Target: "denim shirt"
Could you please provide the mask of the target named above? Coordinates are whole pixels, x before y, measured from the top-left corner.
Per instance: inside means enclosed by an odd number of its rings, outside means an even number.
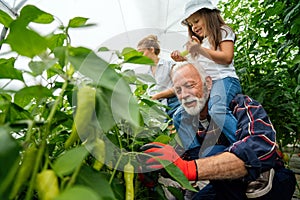
[[[176,111],[173,115],[173,119],[174,125],[179,136],[182,147],[186,150],[193,149],[201,146],[200,142],[199,142],[197,137],[196,134],[199,128],[199,115],[195,116],[189,115],[181,105],[180,105]]]

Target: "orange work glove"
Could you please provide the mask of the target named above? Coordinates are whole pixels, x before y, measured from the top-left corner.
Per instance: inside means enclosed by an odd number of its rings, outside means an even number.
[[[183,160],[176,152],[172,146],[157,142],[153,142],[145,145],[141,147],[141,149],[144,153],[148,154],[153,157],[147,159],[146,163],[150,169],[160,169],[164,167],[157,161],[158,159],[162,160],[166,160],[171,162],[173,163],[184,173],[188,180],[193,181],[197,179],[197,166],[195,160],[189,161]]]

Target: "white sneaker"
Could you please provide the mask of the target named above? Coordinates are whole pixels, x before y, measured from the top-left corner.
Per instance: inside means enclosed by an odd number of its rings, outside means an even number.
[[[259,177],[254,181],[249,182],[246,192],[246,196],[249,198],[257,198],[262,196],[268,193],[272,188],[272,184],[275,172],[275,171],[273,168],[268,171],[261,173]]]

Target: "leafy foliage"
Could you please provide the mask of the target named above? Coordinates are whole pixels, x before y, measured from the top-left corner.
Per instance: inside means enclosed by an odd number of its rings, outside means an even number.
[[[219,3],[222,8],[224,17],[237,33],[237,37],[235,55],[235,64],[241,81],[243,92],[251,96],[263,104],[272,121],[277,132],[277,139],[282,148],[288,144],[299,145],[300,129],[299,123],[300,117],[300,106],[299,102],[300,98],[300,64],[299,60],[300,38],[300,16],[299,1],[293,0],[288,0],[262,1],[256,0],[244,1],[232,0],[225,3]]]
[[[162,110],[162,105],[156,101],[151,100],[146,94],[149,77],[144,76],[138,77],[131,71],[121,72],[122,65],[126,63],[137,64],[154,64],[151,60],[132,48],[126,48],[121,52],[114,52],[122,62],[118,64],[111,64],[102,59],[97,53],[88,48],[72,46],[69,34],[70,28],[83,28],[94,24],[87,24],[88,18],[76,17],[70,20],[66,26],[62,24],[53,32],[46,35],[42,35],[31,28],[29,24],[36,23],[46,25],[53,22],[54,17],[32,5],[27,5],[21,11],[19,16],[15,19],[10,18],[5,12],[0,12],[0,22],[8,28],[9,32],[3,43],[7,43],[18,56],[24,56],[30,59],[27,68],[20,70],[15,68],[15,62],[17,58],[0,58],[0,79],[18,80],[23,83],[24,87],[16,91],[8,91],[3,88],[0,92],[0,137],[1,149],[0,162],[7,164],[0,167],[0,199],[47,199],[47,195],[55,195],[48,198],[67,199],[79,199],[83,197],[91,199],[125,199],[123,171],[124,166],[130,159],[137,173],[140,165],[135,158],[139,154],[139,148],[146,143],[159,139],[164,135],[164,141],[171,141],[172,137],[167,128],[166,115]],[[34,78],[43,78],[39,84],[28,86],[23,77],[24,73]],[[147,197],[149,191],[140,184],[134,189],[142,188],[135,193]],[[191,187],[181,173],[177,179],[187,187]],[[96,149],[96,141],[105,141],[104,146]],[[105,160],[101,158],[96,161],[96,155],[105,155]],[[136,90],[132,92],[130,84],[136,85]],[[108,51],[107,47],[100,47],[99,51]],[[45,190],[45,182],[53,192]],[[136,172],[133,179],[138,183],[138,177]],[[170,170],[170,174],[175,173],[176,169]],[[84,87],[86,92],[80,92]]]
[[[26,5],[14,20],[4,12],[0,10],[0,21],[9,31],[8,36],[1,43],[7,43],[18,56],[0,59],[0,79],[16,80],[23,83],[24,87],[16,91],[8,90],[4,86],[0,91],[0,163],[6,163],[0,166],[0,199],[39,199],[37,177],[47,170],[54,171],[60,187],[54,189],[59,192],[57,199],[79,199],[83,197],[91,199],[124,199],[125,193],[123,167],[130,160],[135,169],[134,181],[136,200],[146,197],[156,199],[165,199],[162,189],[158,184],[156,192],[150,191],[140,182],[138,175],[140,164],[135,158],[140,154],[139,148],[146,143],[154,141],[172,144],[174,137],[168,129],[168,122],[165,121],[166,115],[162,110],[163,105],[150,99],[145,93],[149,87],[146,83],[154,80],[145,75],[137,75],[132,71],[122,71],[122,64],[153,64],[151,60],[131,48],[124,48],[122,52],[113,52],[121,61],[117,64],[108,63],[97,54],[110,49],[101,46],[97,53],[85,47],[73,47],[69,35],[69,29],[92,26],[85,17],[77,17],[70,19],[67,25],[60,24],[55,31],[46,35],[42,35],[31,28],[29,24],[36,23],[46,26],[56,20],[52,15],[32,5]],[[244,92],[262,102],[274,123],[281,146],[299,143],[299,96],[300,84],[299,65],[300,61],[299,52],[300,41],[299,32],[299,2],[292,0],[260,1],[256,0],[244,1],[233,0],[226,3],[220,3],[225,19],[229,21],[238,34],[235,56],[235,62]],[[86,85],[95,91],[93,105],[84,105],[93,108],[80,119],[87,131],[80,131],[79,124],[73,119],[77,116],[80,120],[78,104],[89,95],[78,97],[78,91]],[[105,140],[105,165],[95,169],[94,142],[98,139]],[[185,187],[192,189],[184,176],[175,166],[164,163],[169,174]],[[27,69],[16,69],[15,62],[20,55],[30,59]],[[31,176],[20,174],[20,168],[25,165],[25,160],[34,160],[30,166]],[[23,74],[44,80],[38,84],[27,86]],[[25,158],[32,146],[37,151],[31,159]],[[12,186],[17,182],[16,177],[21,177],[16,190],[12,192]],[[175,188],[170,188],[171,193],[180,194]],[[150,172],[151,176],[157,178],[157,174]],[[133,92],[129,85],[134,86]]]

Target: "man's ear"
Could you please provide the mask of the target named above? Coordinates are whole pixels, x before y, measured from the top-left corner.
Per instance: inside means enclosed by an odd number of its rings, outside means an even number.
[[[212,85],[212,78],[210,76],[206,76],[205,80],[208,91],[211,91]]]

